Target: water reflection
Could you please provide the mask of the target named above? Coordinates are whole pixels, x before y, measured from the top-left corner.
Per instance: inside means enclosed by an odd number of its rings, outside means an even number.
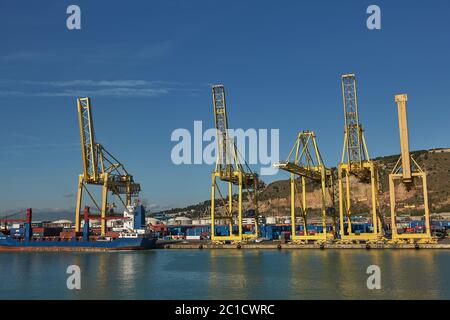
[[[442,296],[442,292],[448,291],[444,279],[448,277],[444,268],[439,268],[440,262],[448,265],[448,253],[444,259],[441,253],[431,250],[425,251],[408,250],[388,251],[376,250],[366,251],[344,250],[332,250],[308,252],[297,250],[290,255],[290,270],[291,278],[289,286],[289,298],[295,298],[306,299],[310,298],[319,299],[404,299],[408,298],[417,299],[436,299]],[[367,288],[367,268],[371,265],[380,266],[382,290],[371,290]],[[435,258],[439,255],[440,259]]]
[[[450,299],[450,275],[447,271],[450,267],[450,252],[439,250],[327,250],[158,250],[146,252],[100,253],[0,253],[0,299],[212,299],[428,299]],[[79,265],[82,272],[82,290],[68,290],[66,285],[68,265]],[[378,265],[381,269],[382,290],[368,290],[366,283],[369,276],[366,272],[368,265]]]
[[[440,297],[439,292],[444,289],[445,281],[440,275],[446,269],[438,267],[441,259],[437,259],[437,255],[442,256],[438,251],[430,250],[404,250],[402,251],[395,251],[390,255],[385,255],[386,264],[384,269],[389,273],[388,282],[384,284],[389,295],[398,298],[409,296],[413,299],[436,299]]]
[[[220,299],[221,296],[235,295],[237,299],[244,299],[248,298],[247,281],[247,270],[245,252],[241,250],[211,250],[207,252],[209,259],[209,270],[205,270],[209,274],[208,281],[208,295],[213,299]]]

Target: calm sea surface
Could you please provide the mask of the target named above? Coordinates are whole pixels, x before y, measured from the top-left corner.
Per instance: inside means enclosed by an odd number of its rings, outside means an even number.
[[[143,252],[88,253],[0,253],[0,299],[331,299],[450,299],[450,251],[430,250],[416,250],[280,250],[158,250]],[[81,290],[68,290],[66,283],[69,276],[66,272],[68,265],[78,265],[81,270]],[[366,272],[369,265],[378,265],[381,270],[381,290],[368,290],[366,283],[369,276]]]

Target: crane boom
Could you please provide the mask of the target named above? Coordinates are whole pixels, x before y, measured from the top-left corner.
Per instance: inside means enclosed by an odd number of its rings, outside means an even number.
[[[217,136],[218,151],[216,165],[216,170],[220,175],[221,180],[225,181],[229,181],[236,185],[239,184],[238,176],[232,172],[241,172],[244,186],[253,186],[257,179],[257,175],[254,173],[246,166],[248,170],[246,171],[243,166],[244,160],[241,161],[233,137],[229,137],[229,132],[225,92],[224,86],[220,84],[212,86],[213,103],[214,107],[215,124]]]
[[[354,74],[347,74],[342,76],[342,90],[344,107],[345,123],[345,139],[342,157],[342,162],[345,162],[345,154],[347,154],[347,161],[350,166],[361,169],[363,160],[369,160],[369,155],[365,146],[362,127],[359,122],[358,103],[356,88],[356,78]]]
[[[320,171],[309,168],[309,169],[303,167],[291,162],[279,162],[281,163],[274,164],[274,167],[294,174],[300,176],[316,181],[321,181],[321,176]]]
[[[86,181],[94,181],[98,179],[98,159],[95,141],[92,112],[91,109],[90,98],[85,98],[77,99],[78,115],[79,119],[80,133],[80,137],[82,153],[83,171],[84,177]]]
[[[232,170],[231,158],[230,154],[230,143],[228,135],[228,121],[227,116],[225,94],[225,90],[223,85],[214,85],[212,88],[213,100],[214,106],[215,124],[217,132],[218,154],[217,164],[220,171],[224,170],[228,171]]]
[[[319,182],[322,180],[321,169],[323,165],[322,159],[315,140],[315,136],[314,132],[308,131],[303,131],[298,134],[297,139],[286,161],[274,164],[275,167],[293,174],[300,176]],[[315,157],[312,157],[314,153]],[[291,159],[293,155],[295,157]]]
[[[406,106],[407,98],[407,94],[400,94],[395,96],[395,101],[397,102],[398,118],[400,136],[401,152],[402,166],[403,182],[408,183],[412,182],[411,167],[410,156],[408,131],[407,114]]]

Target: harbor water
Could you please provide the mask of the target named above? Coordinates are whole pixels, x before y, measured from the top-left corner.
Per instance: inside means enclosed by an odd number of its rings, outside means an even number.
[[[4,252],[0,253],[0,299],[450,299],[450,251],[426,249],[380,250],[237,250],[157,250],[137,252],[75,253],[49,252]],[[67,268],[72,265],[80,266],[81,289],[68,290],[67,283],[68,275]],[[378,266],[380,271],[381,289],[368,289],[367,280],[371,275],[367,273],[367,268],[372,265]]]

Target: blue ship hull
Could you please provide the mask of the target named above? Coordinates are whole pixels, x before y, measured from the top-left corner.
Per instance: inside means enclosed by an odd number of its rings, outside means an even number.
[[[156,239],[147,237],[135,238],[119,238],[109,241],[78,241],[74,240],[66,241],[47,241],[43,240],[27,241],[20,240],[6,235],[0,234],[0,251],[99,251],[122,250],[144,250],[156,248]]]

